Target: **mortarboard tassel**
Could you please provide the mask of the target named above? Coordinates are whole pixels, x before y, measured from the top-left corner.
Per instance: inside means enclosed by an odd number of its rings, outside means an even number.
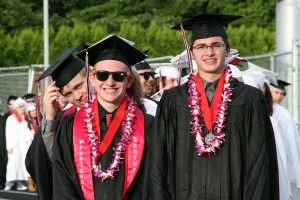
[[[188,44],[188,43],[185,30],[184,31],[183,26],[181,22],[180,27],[182,32],[182,36],[184,43],[187,53],[188,61],[188,65],[191,72],[193,72],[192,61],[191,57],[190,48]]]
[[[90,91],[91,91],[90,89],[89,78],[90,70],[88,58],[88,51],[86,48],[86,58],[85,56],[86,64],[86,70],[87,86],[87,93],[88,97],[87,98],[88,102],[91,102],[92,100],[92,95]]]
[[[182,59],[180,55],[180,60],[179,64],[180,62],[179,67],[179,74],[178,81],[178,85],[181,85],[182,69]]]
[[[42,106],[41,95],[42,95],[40,87],[40,82],[38,82],[37,89],[37,108],[36,106],[37,112],[37,117],[39,125],[41,125],[42,121],[42,117],[43,115],[42,110]]]
[[[163,82],[162,77],[161,70],[160,68],[159,75],[159,91],[161,92],[159,92],[162,97],[163,91]]]

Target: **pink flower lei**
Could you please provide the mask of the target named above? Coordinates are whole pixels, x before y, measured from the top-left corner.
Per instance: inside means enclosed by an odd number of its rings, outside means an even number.
[[[121,162],[122,157],[121,153],[125,151],[128,145],[131,142],[133,134],[134,122],[135,117],[134,113],[137,107],[136,102],[130,95],[125,95],[129,103],[122,122],[122,136],[116,147],[114,150],[113,158],[111,163],[107,170],[103,171],[101,168],[101,163],[97,161],[101,156],[98,150],[98,146],[100,145],[100,142],[97,131],[94,129],[95,125],[93,124],[94,120],[94,114],[92,108],[92,102],[86,103],[85,108],[86,106],[85,113],[85,119],[86,125],[84,130],[87,134],[88,140],[91,150],[91,162],[93,173],[95,177],[101,178],[102,181],[106,179],[114,179],[114,173],[119,170],[119,166]]]
[[[210,144],[205,143],[203,128],[203,124],[201,122],[200,118],[203,117],[200,107],[201,97],[196,87],[196,75],[192,73],[191,74],[188,81],[189,91],[188,103],[190,108],[191,116],[192,134],[195,138],[196,147],[199,156],[209,157],[211,154],[215,155],[217,151],[225,140],[224,123],[227,119],[226,116],[228,113],[228,106],[231,101],[230,97],[231,97],[233,89],[230,85],[230,81],[233,81],[232,74],[230,67],[226,67],[225,72],[226,73],[225,82],[223,89],[222,97],[222,101],[218,102],[218,107],[216,111],[216,118],[214,122],[214,134],[212,140]]]

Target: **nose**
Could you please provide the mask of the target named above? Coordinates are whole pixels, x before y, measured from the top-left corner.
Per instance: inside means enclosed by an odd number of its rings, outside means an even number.
[[[174,80],[174,87],[177,86],[178,86],[178,80]]]
[[[111,73],[106,81],[106,84],[110,86],[111,86],[115,85],[115,81],[112,76],[112,75]]]
[[[75,93],[74,91],[74,94],[76,101],[80,101],[82,97],[82,95],[80,91],[76,91]]]
[[[214,55],[214,51],[212,47],[211,46],[207,46],[206,50],[205,51],[206,54],[209,55]]]

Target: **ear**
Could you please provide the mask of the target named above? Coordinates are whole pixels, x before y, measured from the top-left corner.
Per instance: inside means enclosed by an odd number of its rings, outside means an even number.
[[[227,58],[230,54],[230,48],[227,48],[226,51],[226,56]]]
[[[92,70],[89,74],[90,85],[91,84],[94,88],[96,86],[95,81],[96,81],[96,77],[95,73],[92,73]]]
[[[130,88],[134,81],[134,76],[133,75],[129,75],[128,77],[127,75],[127,80],[128,84],[127,84],[126,88]]]

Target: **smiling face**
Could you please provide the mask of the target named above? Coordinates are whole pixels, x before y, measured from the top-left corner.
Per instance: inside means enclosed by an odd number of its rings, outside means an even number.
[[[84,104],[86,100],[87,96],[87,81],[85,75],[86,74],[82,72],[78,73],[67,85],[62,88],[60,92],[63,97],[70,103],[71,103],[77,107],[81,108]]]
[[[193,58],[196,62],[198,67],[198,72],[200,73],[201,77],[208,81],[213,81],[220,77],[224,70],[225,61],[225,57],[229,54],[229,48],[227,49],[224,41],[222,37],[217,36],[215,37],[211,37],[202,39],[198,39],[193,42],[192,50],[192,54]]]
[[[130,87],[133,82],[134,79],[132,75],[129,75],[130,71],[128,67],[122,62],[114,60],[104,60],[95,64],[94,68],[95,72],[90,74],[90,79],[92,86],[96,88],[99,103],[108,111],[110,112],[112,111],[120,105],[125,95],[126,89]],[[96,75],[97,71],[116,72],[124,72],[126,75],[124,79],[125,80],[120,81],[120,80],[115,81],[111,73],[106,80],[98,80]]]
[[[137,70],[137,72],[140,76],[140,82],[144,97],[145,96],[150,96],[152,91],[152,89],[154,85],[154,73],[153,76],[149,75],[148,77],[147,75],[145,76],[149,79],[145,79],[145,77],[144,73],[151,72],[153,71],[150,69],[144,69],[142,70]]]

